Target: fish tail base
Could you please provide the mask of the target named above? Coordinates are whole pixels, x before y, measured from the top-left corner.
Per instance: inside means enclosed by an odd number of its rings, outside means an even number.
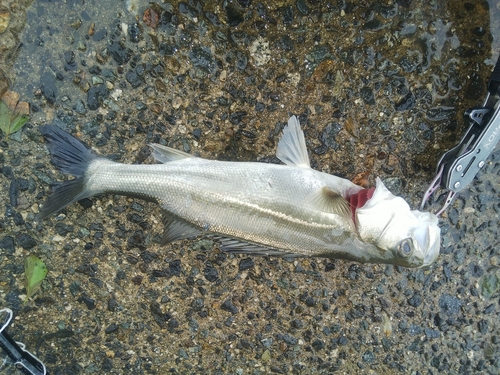
[[[44,204],[40,213],[36,216],[35,220],[39,221],[75,202],[93,195],[86,185],[87,178],[85,175],[91,163],[100,157],[93,152],[88,145],[87,145],[55,125],[40,126],[40,130],[47,142],[54,166],[64,173],[73,175],[77,178],[56,185],[53,192]]]

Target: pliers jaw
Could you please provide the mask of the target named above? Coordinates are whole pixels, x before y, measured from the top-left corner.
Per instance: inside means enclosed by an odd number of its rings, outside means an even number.
[[[444,168],[444,164],[441,164],[435,178],[434,179],[424,194],[420,207],[421,212],[423,210],[426,203],[433,194],[441,185],[442,177]],[[457,193],[453,191],[449,191],[444,204],[441,208],[436,214],[436,216],[440,216],[449,206],[453,201],[457,194]]]
[[[447,209],[454,199],[459,191],[469,185],[485,164],[486,160],[500,140],[500,57],[499,57],[488,85],[488,91],[482,107],[467,110],[464,115],[468,120],[470,125],[459,144],[443,154],[438,164],[436,175],[423,197],[420,207],[421,211],[433,193],[440,187],[448,190],[446,200],[442,208],[437,212],[438,216]]]

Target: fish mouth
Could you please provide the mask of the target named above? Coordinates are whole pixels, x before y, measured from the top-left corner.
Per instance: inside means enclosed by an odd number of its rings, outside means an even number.
[[[438,217],[432,213],[415,210],[412,212],[418,220],[420,224],[414,231],[414,237],[423,255],[423,263],[421,267],[426,267],[430,265],[435,261],[439,254],[441,241],[440,236],[440,229],[438,225]]]

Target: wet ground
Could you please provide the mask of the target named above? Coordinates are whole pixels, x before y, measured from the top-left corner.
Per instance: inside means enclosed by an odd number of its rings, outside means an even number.
[[[182,241],[167,247],[160,246],[161,214],[157,205],[119,196],[103,196],[72,205],[56,216],[36,225],[33,220],[52,184],[64,178],[49,162],[48,152],[37,127],[52,122],[78,136],[99,152],[126,163],[152,163],[147,144],[156,141],[209,159],[277,162],[274,153],[281,128],[291,114],[299,115],[315,169],[373,184],[377,176],[416,209],[441,153],[457,143],[466,126],[461,116],[466,108],[482,104],[489,76],[500,50],[500,2],[336,1],[217,2],[69,1],[35,1],[32,5],[10,2],[1,8],[0,37],[2,81],[31,105],[31,117],[20,133],[0,138],[0,307],[11,307],[17,316],[9,332],[43,360],[52,373],[213,374],[380,374],[498,374],[500,370],[500,282],[498,233],[500,206],[500,152],[495,152],[476,180],[463,192],[442,219],[442,254],[427,271],[322,259],[283,260],[222,254],[210,240]],[[50,271],[34,299],[24,303],[23,261],[31,253],[45,261]],[[15,373],[13,366],[7,366],[4,373]]]

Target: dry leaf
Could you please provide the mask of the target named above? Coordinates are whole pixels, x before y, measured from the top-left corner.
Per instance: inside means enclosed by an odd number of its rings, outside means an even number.
[[[345,128],[349,133],[355,137],[358,137],[359,135],[359,131],[357,122],[353,119],[351,118],[347,118],[345,121]]]
[[[4,32],[7,28],[10,22],[10,11],[6,9],[0,9],[0,34]]]
[[[368,170],[365,171],[360,173],[356,174],[352,180],[353,183],[360,186],[364,188],[368,188],[370,186],[369,183],[368,178],[370,174],[370,171]]]

